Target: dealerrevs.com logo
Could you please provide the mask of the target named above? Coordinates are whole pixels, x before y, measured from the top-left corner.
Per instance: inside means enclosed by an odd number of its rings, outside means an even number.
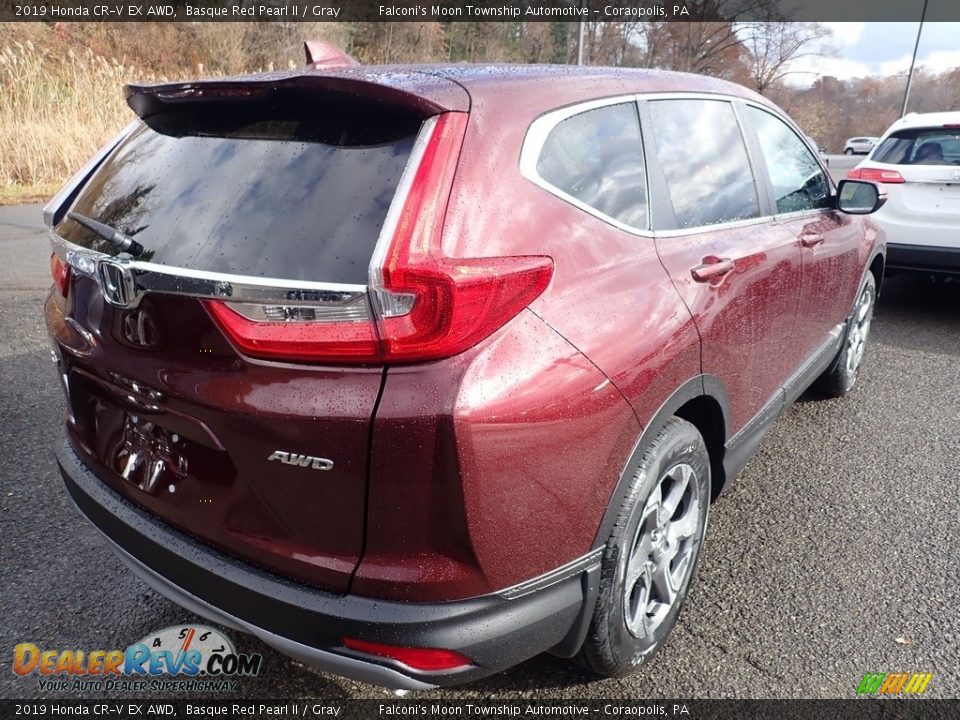
[[[232,641],[221,631],[209,627],[192,625],[169,627],[151,634],[121,650],[43,649],[32,643],[20,643],[14,647],[13,672],[23,677],[36,676],[40,690],[67,691],[190,691],[234,691],[239,684],[237,678],[258,675],[262,662],[262,655],[237,653]]]

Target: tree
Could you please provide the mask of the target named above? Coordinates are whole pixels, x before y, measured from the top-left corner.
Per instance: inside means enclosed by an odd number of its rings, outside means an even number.
[[[774,85],[795,72],[795,61],[805,57],[824,55],[823,41],[831,36],[829,29],[818,23],[772,21],[741,23],[736,32],[747,52],[747,61],[750,71],[750,81],[756,91],[764,95]]]

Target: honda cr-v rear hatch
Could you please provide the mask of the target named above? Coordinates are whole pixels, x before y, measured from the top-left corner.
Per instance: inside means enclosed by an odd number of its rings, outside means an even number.
[[[381,229],[425,118],[439,109],[428,101],[353,79],[348,92],[296,82],[214,83],[133,90],[130,103],[145,120],[123,139],[64,206],[53,210],[54,272],[58,282],[46,307],[68,397],[68,434],[103,480],[124,496],[198,538],[255,563],[333,590],[346,591],[362,549],[370,426],[383,376],[367,287],[368,269]]]

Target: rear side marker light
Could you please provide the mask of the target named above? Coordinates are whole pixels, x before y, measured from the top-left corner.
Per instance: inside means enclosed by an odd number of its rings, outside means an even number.
[[[65,298],[68,294],[71,271],[70,265],[61,260],[55,253],[51,255],[50,265],[52,278],[60,294]]]
[[[372,642],[351,638],[343,638],[342,642],[346,648],[374,656],[395,660],[415,670],[426,671],[447,671],[473,666],[472,661],[455,651],[440,649],[396,646]]]
[[[886,170],[875,168],[855,168],[850,170],[847,177],[849,178],[889,184],[905,183],[904,177],[897,171],[893,170]]]

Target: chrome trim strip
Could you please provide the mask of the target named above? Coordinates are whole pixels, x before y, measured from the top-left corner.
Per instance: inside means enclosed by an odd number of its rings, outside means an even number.
[[[656,231],[655,234],[657,238],[678,237],[693,234],[698,234],[707,233],[720,230],[740,228],[773,221],[776,216],[772,215],[764,215],[766,216],[731,221],[709,225],[678,229]]]
[[[306,306],[335,306],[346,305],[367,294],[367,287],[363,285],[256,277],[183,268],[116,257],[83,248],[67,241],[51,230],[50,237],[54,252],[77,272],[95,278],[103,289],[102,268],[121,269],[124,273],[128,294],[124,302],[112,302],[123,307],[136,307],[144,294],[153,293],[212,299],[228,299],[237,302],[287,303]]]
[[[740,96],[722,93],[671,91],[666,92],[640,93],[637,98],[641,100],[696,99],[722,101],[732,102],[738,100],[746,102],[756,102]],[[759,106],[763,107],[762,103]]]
[[[495,593],[507,600],[512,600],[554,585],[572,576],[579,574],[595,565],[599,565],[604,548],[598,548],[560,567],[529,580],[520,583]]]
[[[774,219],[778,221],[803,219],[808,216],[811,220],[818,216],[827,214],[835,211],[835,208],[809,208],[803,210],[793,211],[786,213],[780,213],[773,215]]]
[[[535,119],[527,130],[521,149],[519,167],[521,175],[543,189],[586,213],[626,232],[643,237],[651,237],[652,233],[647,229],[630,226],[592,207],[553,185],[540,176],[536,167],[542,149],[550,133],[562,121],[579,114],[611,105],[635,103],[640,96],[633,94],[609,97],[583,102],[552,111]]]

